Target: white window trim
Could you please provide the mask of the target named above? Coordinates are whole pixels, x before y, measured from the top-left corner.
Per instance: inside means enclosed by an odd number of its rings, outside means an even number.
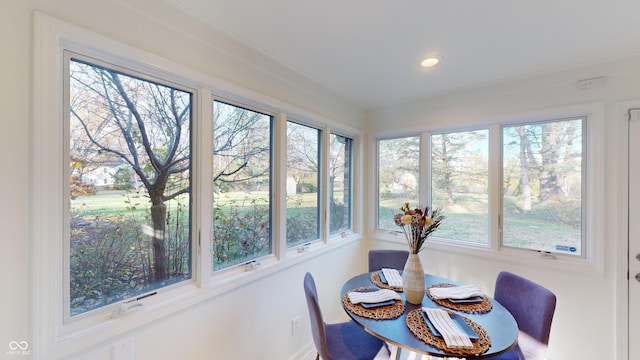
[[[355,225],[354,218],[354,199],[356,195],[353,185],[354,183],[354,162],[356,150],[356,139],[351,135],[347,135],[335,129],[327,128],[323,140],[328,145],[324,147],[323,159],[323,165],[326,170],[327,176],[323,176],[323,185],[327,190],[323,199],[326,208],[324,215],[325,220],[324,229],[327,235],[327,242],[338,241],[353,234]],[[330,147],[331,141],[331,135],[341,136],[351,139],[351,143],[352,147],[351,152],[351,169],[350,180],[351,200],[350,206],[351,228],[331,234],[330,229],[330,205],[332,195],[329,191],[329,182],[328,171],[330,164],[331,151]]]
[[[260,259],[262,265],[248,272],[237,266],[230,270],[212,273],[210,240],[212,236],[211,195],[212,154],[202,144],[213,144],[211,127],[198,119],[212,119],[213,92],[217,95],[266,108],[285,120],[287,116],[314,119],[329,127],[334,126],[354,139],[354,187],[361,188],[362,182],[360,157],[362,153],[357,147],[360,131],[283,102],[196,71],[163,58],[126,45],[36,11],[34,15],[34,42],[31,153],[31,196],[30,200],[31,218],[30,238],[31,248],[31,319],[33,354],[39,358],[64,358],[105,342],[199,303],[292,266],[362,239],[361,214],[361,199],[354,191],[353,204],[353,232],[335,242],[332,237],[302,252],[281,253],[275,250],[273,255]],[[160,289],[157,295],[144,300],[144,306],[119,318],[111,319],[112,311],[120,304],[114,304],[92,312],[81,319],[65,325],[63,312],[64,252],[64,195],[62,191],[68,173],[60,166],[64,152],[63,55],[65,50],[72,51],[190,87],[198,90],[193,102],[199,104],[193,110],[194,123],[193,134],[194,180],[192,184],[198,192],[199,202],[195,204],[194,259],[192,280],[178,286]],[[279,218],[274,214],[274,225]],[[274,244],[284,242],[274,239]]]
[[[605,110],[604,103],[598,102],[561,107],[514,114],[507,114],[485,119],[479,119],[478,123],[488,124],[490,140],[489,145],[489,234],[490,238],[488,246],[477,246],[461,242],[444,241],[435,234],[426,244],[426,249],[434,249],[473,256],[478,256],[565,271],[600,275],[604,273],[605,205],[605,166],[604,161],[605,135]],[[583,202],[586,212],[584,217],[585,255],[581,257],[554,253],[550,255],[529,250],[501,247],[497,214],[502,210],[498,185],[501,171],[501,143],[497,137],[503,125],[544,121],[577,117],[586,117],[586,134],[584,140],[587,145],[585,150],[586,162],[585,179],[586,183],[585,198]],[[421,135],[423,140],[428,138],[429,129],[417,132],[397,134],[386,132],[374,133],[369,136],[369,152],[374,155],[369,158],[371,180],[370,195],[374,202],[371,211],[368,215],[370,222],[369,232],[374,239],[404,244],[404,239],[400,233],[377,228],[377,140],[398,137]],[[422,178],[429,178],[427,166],[421,166],[420,173],[422,186],[426,186]],[[420,194],[420,200],[427,200],[427,195]],[[460,129],[450,129],[456,131]]]
[[[302,244],[298,244],[289,248],[285,240],[283,245],[286,252],[296,251],[297,252],[304,251],[314,243],[326,241],[328,237],[328,201],[328,196],[326,176],[325,176],[328,163],[327,155],[328,153],[328,139],[329,129],[314,122],[308,121],[292,116],[285,116],[283,126],[286,132],[289,123],[307,127],[319,131],[321,135],[318,152],[318,175],[319,181],[318,212],[318,229],[319,237],[308,241]],[[288,163],[288,145],[285,138],[283,151],[279,159],[279,163],[284,165],[284,173],[283,173],[285,185],[287,174],[286,168]],[[286,240],[286,225],[287,195],[285,190],[284,195],[284,216],[281,220],[279,228],[284,229],[284,237]]]
[[[199,189],[203,179],[199,174],[200,169],[193,165],[198,163],[199,157],[202,153],[199,139],[201,125],[197,120],[200,116],[201,111],[199,90],[186,87],[180,84],[173,84],[164,80],[173,76],[163,76],[164,79],[154,78],[144,80],[155,82],[165,86],[174,86],[182,91],[191,93],[193,97],[191,103],[191,122],[190,127],[191,139],[190,150],[192,159],[191,178],[191,189]],[[106,308],[113,308],[121,303],[112,304],[71,317],[69,308],[64,306],[65,313],[63,320],[64,328],[69,329],[85,327],[89,324],[98,324],[105,321],[104,315],[92,315],[101,312]],[[200,286],[196,281],[202,277],[196,277],[195,270],[201,268],[199,264],[201,251],[199,244],[199,232],[192,232],[191,245],[194,253],[191,278],[172,285],[166,286],[149,292],[161,293],[176,292],[178,288]],[[200,211],[209,209],[202,206],[204,198],[191,196],[190,223],[193,229],[201,229],[200,218],[211,219],[210,213],[205,216],[200,215]],[[65,273],[70,272],[69,263],[70,251],[67,240],[70,234],[66,230],[62,235],[65,246],[63,252],[64,259],[67,259],[63,268]],[[63,57],[63,61],[67,62],[74,58],[91,63],[96,66],[109,66],[99,61],[95,61],[82,55],[73,53],[67,57]],[[63,303],[70,304],[70,288],[66,280],[63,286]],[[113,66],[112,69],[123,72],[127,76],[145,76],[143,74]],[[65,178],[63,184],[54,184],[60,188],[64,188],[65,192],[63,195],[65,199],[70,196]],[[64,162],[55,161],[55,164],[69,164],[68,152],[66,150]],[[68,210],[65,207],[63,224],[69,223]],[[69,134],[68,124],[64,124],[63,134]],[[144,303],[153,303],[153,299],[146,297]],[[69,109],[64,105],[63,113],[68,113]],[[66,98],[64,103],[69,103]],[[90,320],[81,321],[86,318]],[[53,184],[49,185],[53,188]]]

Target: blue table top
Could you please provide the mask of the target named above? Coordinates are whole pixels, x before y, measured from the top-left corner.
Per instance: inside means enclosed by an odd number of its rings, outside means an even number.
[[[443,357],[456,355],[426,344],[415,336],[408,327],[406,323],[406,316],[409,311],[422,307],[441,307],[425,295],[421,305],[414,305],[406,302],[404,294],[400,292],[405,308],[404,314],[395,319],[387,320],[378,320],[362,317],[355,314],[344,308],[348,315],[358,324],[373,335],[385,341],[404,349],[419,353]],[[473,314],[446,309],[468,318],[484,328],[490,336],[491,345],[487,352],[467,358],[479,358],[494,356],[509,350],[516,344],[518,333],[518,328],[514,318],[501,304],[491,298],[493,306],[492,310],[483,314]],[[377,287],[370,281],[370,273],[364,273],[350,279],[344,284],[340,294],[342,298],[346,292],[358,287],[368,286]],[[426,288],[432,285],[442,283],[460,284],[454,281],[441,277],[425,274]]]

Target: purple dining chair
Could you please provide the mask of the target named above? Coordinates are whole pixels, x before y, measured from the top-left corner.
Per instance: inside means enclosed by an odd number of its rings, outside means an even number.
[[[316,360],[320,359],[327,360],[370,360],[374,359],[384,345],[383,341],[367,333],[359,326],[351,320],[347,322],[330,324],[325,323],[319,306],[317,292],[314,279],[311,274],[307,272],[304,278],[304,289],[309,312],[313,339],[317,352]]]
[[[377,271],[383,268],[388,268],[400,270],[403,270],[409,256],[409,251],[405,250],[374,249],[369,251],[368,256],[368,260],[369,272]]]
[[[373,249],[368,252],[368,272],[380,271],[383,268],[389,268],[399,270],[403,270],[409,256],[409,251],[405,250],[375,249]],[[386,345],[390,352],[392,357],[398,351],[395,345],[388,343]]]
[[[516,346],[506,353],[487,359],[498,360],[516,359],[523,360],[543,360],[546,355],[552,321],[556,305],[556,297],[552,292],[540,285],[518,275],[508,272],[499,272],[496,281],[494,299],[504,306],[514,317],[518,326],[519,332]]]

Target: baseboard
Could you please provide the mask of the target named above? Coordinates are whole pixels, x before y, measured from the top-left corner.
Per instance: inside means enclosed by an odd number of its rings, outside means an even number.
[[[288,360],[314,360],[316,359],[316,355],[317,353],[315,347],[312,342],[310,342],[300,349],[290,357],[289,358]]]

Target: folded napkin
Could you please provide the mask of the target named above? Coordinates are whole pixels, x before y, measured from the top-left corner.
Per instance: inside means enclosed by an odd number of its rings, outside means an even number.
[[[473,297],[479,296],[483,296],[483,293],[474,285],[462,285],[464,286],[444,287],[437,287],[429,288],[429,291],[432,297],[436,299],[467,299]]]
[[[427,307],[423,307],[422,309],[426,314],[432,324],[441,334],[445,342],[447,347],[456,348],[472,348],[473,345],[470,339],[455,323],[451,318],[448,312],[442,309]]]
[[[401,300],[400,295],[394,291],[389,289],[382,289],[377,291],[365,292],[359,292],[353,291],[348,293],[347,295],[349,299],[353,304],[364,303],[375,303],[384,302],[390,300]]]
[[[383,274],[386,279],[389,286],[401,288],[403,286],[403,282],[402,278],[399,273],[398,270],[394,269],[387,268],[383,268],[380,270],[384,273]]]

